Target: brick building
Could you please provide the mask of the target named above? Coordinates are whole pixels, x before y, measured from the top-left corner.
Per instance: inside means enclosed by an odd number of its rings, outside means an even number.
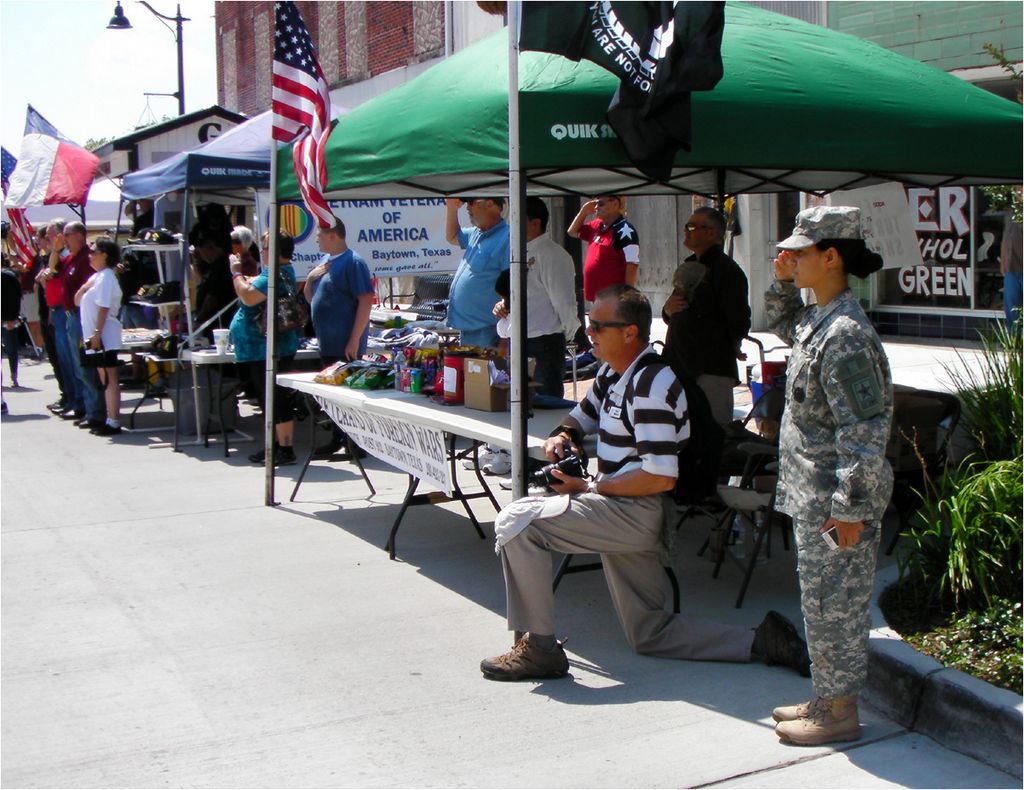
[[[351,107],[389,87],[404,81],[452,50],[501,26],[501,19],[488,17],[471,3],[447,3],[442,0],[415,0],[404,2],[350,0],[319,2],[306,0],[296,3],[318,49],[321,65],[332,91],[332,99],[341,106]],[[223,106],[251,115],[269,108],[271,95],[270,78],[273,47],[273,2],[220,2],[216,4],[218,101]]]

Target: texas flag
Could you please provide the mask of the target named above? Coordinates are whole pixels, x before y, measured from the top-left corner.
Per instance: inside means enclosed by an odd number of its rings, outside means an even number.
[[[84,205],[91,185],[99,166],[99,157],[70,141],[29,105],[24,135],[16,168],[10,177],[6,206],[12,208],[57,204],[71,204]]]

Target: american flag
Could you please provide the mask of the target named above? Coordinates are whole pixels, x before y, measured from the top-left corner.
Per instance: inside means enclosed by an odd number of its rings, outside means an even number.
[[[35,257],[34,231],[31,224],[25,215],[25,209],[8,208],[7,213],[11,228],[9,238],[9,242],[13,247],[21,264],[26,267],[31,267]],[[0,147],[0,165],[2,165],[2,195],[7,196],[10,178],[17,164],[17,159],[4,148]]]
[[[0,147],[0,164],[2,164],[2,193],[6,197],[9,186],[10,178],[16,167],[17,160],[6,148]]]
[[[293,162],[298,183],[306,205],[322,227],[331,227],[337,222],[323,195],[323,188],[327,181],[325,147],[330,131],[330,98],[327,83],[317,58],[315,49],[295,2],[275,2],[275,47],[272,71],[272,86],[273,136],[275,140],[286,143],[297,141],[293,149]]]

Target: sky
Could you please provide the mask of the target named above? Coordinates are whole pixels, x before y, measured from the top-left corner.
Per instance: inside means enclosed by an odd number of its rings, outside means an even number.
[[[132,25],[132,30],[110,31],[105,28],[114,12],[116,0],[0,0],[0,143],[18,158],[29,103],[66,137],[83,146],[87,140],[119,136],[166,116],[177,117],[177,98],[143,95],[147,92],[172,93],[177,90],[177,61],[173,21],[168,31],[152,13],[135,0],[121,0],[124,13]],[[217,100],[214,0],[182,0],[180,13],[191,20],[183,23],[186,113],[214,105]],[[89,199],[117,200],[119,192],[108,182],[103,186],[95,182]],[[152,0],[151,4],[159,13],[174,17],[177,5],[169,0]]]

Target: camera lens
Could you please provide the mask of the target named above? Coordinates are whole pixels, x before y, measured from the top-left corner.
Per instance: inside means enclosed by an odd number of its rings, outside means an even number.
[[[585,476],[580,457],[574,454],[570,454],[556,463],[546,465],[531,476],[530,484],[539,487],[550,487],[562,482],[552,474],[552,470],[557,469],[567,476],[581,478]]]

